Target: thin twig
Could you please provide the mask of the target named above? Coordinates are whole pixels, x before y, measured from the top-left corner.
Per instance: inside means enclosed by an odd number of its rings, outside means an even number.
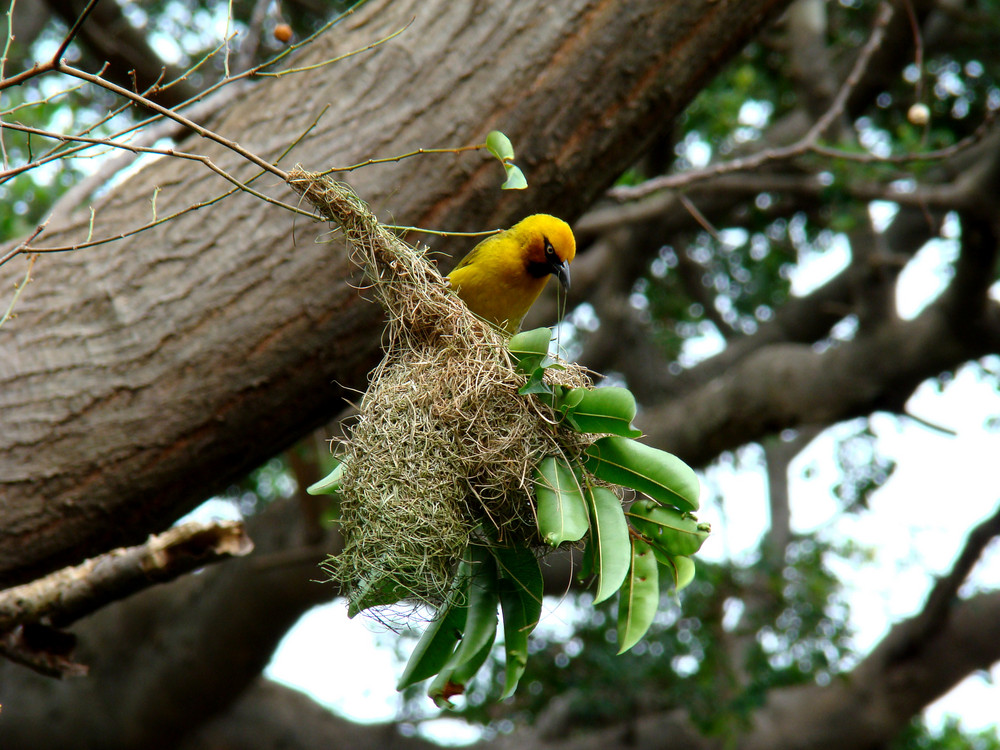
[[[408,23],[396,31],[364,47],[349,52],[311,65],[274,72],[257,72],[255,75],[259,77],[279,77],[290,74],[314,70],[340,61],[375,48],[395,38],[407,30],[413,23],[415,19],[413,17]]]
[[[0,266],[9,260],[17,255],[22,253],[29,244],[43,232],[48,223],[50,216],[38,225],[29,237],[19,243],[12,249],[2,256],[0,256]],[[4,317],[4,321],[8,318],[13,308],[13,302]],[[21,286],[15,294],[15,300],[20,295]]]
[[[27,271],[23,279],[16,287],[15,292],[6,311],[0,319],[0,328],[12,317],[13,310],[18,299],[28,283],[32,280],[31,275],[34,265],[38,257],[37,253],[29,256]]]
[[[68,47],[99,0],[89,0],[88,4],[83,9],[57,49],[52,58],[53,63],[60,61]]]
[[[147,99],[127,89],[61,62],[55,66],[57,71],[69,76],[90,82],[141,105],[149,108],[183,125],[202,137],[215,142],[230,150],[259,167],[287,182],[288,174],[235,142],[220,135],[200,125],[175,111]]]
[[[695,221],[715,240],[722,245],[728,245],[721,236],[718,231],[686,195],[681,194],[679,197],[681,203]]]
[[[11,43],[13,39],[13,16],[16,0],[11,0],[7,12],[7,34],[2,54],[0,54],[0,81],[4,79],[6,61],[7,61]],[[0,164],[2,164],[3,168],[7,168],[8,163],[8,156],[2,132],[0,132]],[[0,112],[0,122],[4,113]]]
[[[608,191],[611,197],[620,200],[633,200],[660,190],[688,186],[698,182],[734,172],[754,170],[769,162],[783,161],[798,157],[816,149],[819,140],[829,128],[836,118],[842,114],[851,93],[856,87],[876,50],[881,46],[893,9],[889,3],[882,3],[878,9],[871,35],[859,54],[851,70],[830,106],[802,138],[790,146],[765,150],[749,156],[718,163],[702,170],[657,177],[635,186],[622,186]]]
[[[345,167],[333,167],[318,173],[320,177],[339,172],[347,172],[369,166],[388,163],[393,163],[419,155],[440,154],[450,153],[455,154],[467,151],[487,148],[486,142],[481,144],[471,145],[449,148],[421,148],[399,155],[390,157],[374,158]]]

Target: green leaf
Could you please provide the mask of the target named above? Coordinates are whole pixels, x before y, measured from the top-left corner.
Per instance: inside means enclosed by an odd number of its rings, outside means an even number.
[[[307,493],[312,495],[329,494],[336,494],[340,492],[345,468],[345,462],[339,461],[336,467],[324,478],[318,481],[307,488]]]
[[[508,343],[508,348],[514,358],[517,369],[523,374],[530,376],[539,368],[548,357],[549,343],[552,337],[552,330],[543,327],[519,333],[511,337]]]
[[[669,573],[675,587],[676,591],[680,591],[692,582],[695,576],[695,563],[691,558],[683,556],[671,556],[655,545],[651,545],[656,559]]]
[[[601,388],[574,388],[564,400],[564,414],[571,419],[573,427],[579,431],[591,433],[608,433],[625,437],[638,437],[642,433],[630,424],[635,417],[637,408],[634,396],[628,389],[617,387],[605,387]]]
[[[529,548],[493,548],[501,574],[498,586],[504,629],[505,663],[505,679],[502,700],[513,694],[526,667],[528,656],[528,637],[537,624],[541,614],[543,590],[543,581],[537,559]]]
[[[563,456],[548,456],[542,460],[535,472],[535,492],[537,503],[537,520],[539,532],[545,542],[554,547],[566,541],[576,541],[582,538],[589,528],[589,524],[586,503],[578,480],[569,464]]]
[[[693,515],[679,511],[675,508],[662,505],[654,501],[646,500],[634,503],[630,509],[630,518],[637,529],[671,556],[688,556],[697,552],[710,533],[710,525],[698,522]]]
[[[470,543],[465,556],[470,572],[467,601],[467,611],[462,640],[428,689],[428,695],[439,705],[450,705],[449,697],[463,693],[468,682],[478,671],[488,656],[495,639],[497,627],[497,609],[499,602],[497,572],[495,560],[484,546]]]
[[[633,488],[663,502],[673,504],[684,510],[693,511],[698,509],[699,483],[695,472],[676,456],[620,436],[607,436],[599,439],[585,450],[585,468],[595,476],[606,481]]]
[[[489,133],[486,140],[486,144],[487,148],[492,155],[499,160],[504,163],[514,160],[514,151],[511,142],[507,136],[501,132],[494,130]]]
[[[518,393],[522,395],[530,395],[534,394],[541,395],[551,395],[553,391],[552,387],[542,380],[542,371],[539,371],[538,376],[530,378],[525,385],[518,389]]]
[[[677,574],[675,581],[676,590],[679,591],[687,586],[694,580],[696,567],[694,562],[691,558],[684,556],[678,556],[674,558]]]
[[[439,708],[453,708],[450,698],[455,696],[464,694],[468,682],[471,678],[483,665],[489,656],[493,643],[492,638],[470,659],[462,664],[460,675],[459,670],[446,668],[439,673],[429,686],[427,694]]]
[[[565,413],[574,410],[584,399],[589,389],[585,388],[565,388],[561,393],[557,404],[557,408]]]
[[[591,534],[587,549],[593,551],[593,565],[597,575],[597,590],[594,600],[594,604],[604,601],[615,593],[621,586],[627,574],[630,564],[630,539],[623,509],[619,498],[611,491],[603,487],[591,487],[586,494],[590,511],[591,525]]]
[[[533,628],[541,616],[543,591],[543,580],[537,557],[529,547],[508,548],[502,547],[492,547],[491,550],[496,558],[501,582],[506,581],[528,594],[528,598],[525,603],[525,621]]]
[[[652,622],[659,604],[659,593],[657,561],[649,545],[642,540],[634,539],[632,547],[632,560],[625,582],[621,589],[619,601],[617,630],[620,654],[630,649],[645,635]]]
[[[470,544],[467,553],[471,573],[468,586],[467,613],[462,641],[448,664],[453,668],[460,666],[475,656],[488,640],[491,644],[495,636],[497,623],[497,609],[499,602],[497,590],[497,573],[495,560],[485,547],[477,544]]]
[[[411,655],[397,684],[396,690],[401,691],[440,672],[454,652],[464,630],[467,612],[467,593],[468,578],[459,578],[465,585],[453,590],[455,595],[443,604],[437,615],[424,632]]]
[[[528,188],[528,183],[521,170],[517,166],[505,162],[504,166],[506,173],[506,181],[501,185],[501,189],[506,190],[519,190]]]

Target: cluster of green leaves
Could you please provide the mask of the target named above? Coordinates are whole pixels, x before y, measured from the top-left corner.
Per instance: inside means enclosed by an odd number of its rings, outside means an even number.
[[[562,423],[579,432],[603,434],[578,457],[547,456],[535,471],[536,514],[540,537],[551,546],[585,540],[582,576],[596,578],[595,604],[619,593],[618,622],[619,654],[629,650],[644,636],[651,624],[659,606],[659,571],[664,570],[676,589],[684,588],[694,577],[694,563],[690,558],[701,546],[711,530],[692,515],[698,509],[699,483],[693,470],[673,455],[635,441],[641,433],[631,425],[637,411],[634,397],[625,387],[575,388],[545,382],[545,370],[560,366],[547,355],[552,331],[543,327],[513,336],[508,346],[520,371],[528,378],[520,392],[540,397],[562,416]],[[618,495],[598,481],[631,489],[641,495],[626,515]]]
[[[652,624],[659,605],[659,573],[663,569],[678,590],[694,579],[694,564],[689,557],[698,550],[710,531],[690,514],[698,508],[699,483],[693,471],[674,456],[634,441],[640,433],[631,425],[637,409],[633,395],[623,388],[573,388],[545,383],[545,370],[560,367],[547,354],[552,331],[544,327],[512,337],[509,347],[519,370],[527,377],[521,394],[544,398],[562,417],[564,424],[577,431],[604,434],[578,457],[546,456],[534,471],[538,535],[551,547],[585,540],[582,576],[596,579],[595,603],[603,602],[619,592],[617,632],[621,654],[637,644]],[[504,620],[505,669],[501,699],[512,695],[527,666],[528,638],[541,612],[542,580],[536,557],[530,549],[472,545],[460,568],[453,598],[445,603],[413,652],[397,688],[402,690],[433,676],[428,693],[439,705],[450,706],[450,698],[465,691],[467,683],[487,661],[496,633],[498,604]],[[627,517],[619,497],[597,480],[630,488],[650,498],[634,503]]]
[[[488,660],[497,634],[497,608],[501,609],[504,626],[505,672],[502,698],[509,697],[515,690],[528,662],[528,638],[541,614],[542,578],[537,560],[530,549],[478,544],[471,544],[460,564],[451,596],[440,608],[411,655],[397,686],[401,691],[433,676],[427,693],[439,706],[450,707],[452,696],[463,694],[469,682]]]
[[[571,595],[559,618],[572,627],[572,636],[543,629],[532,636],[531,660],[505,716],[527,721],[543,713],[554,695],[558,695],[569,722],[579,731],[617,723],[622,715],[683,708],[701,733],[718,738],[735,738],[745,731],[755,711],[774,687],[815,682],[826,683],[850,661],[853,648],[841,586],[828,563],[855,555],[839,546],[804,539],[791,544],[786,560],[778,566],[754,557],[739,565],[699,561],[697,579],[677,594],[661,579],[660,609],[645,638],[630,651],[617,656],[609,645],[617,643],[616,604],[614,598],[593,606],[590,592]],[[461,715],[468,720],[489,724],[497,718],[489,705],[499,694],[499,684],[478,687]],[[734,644],[743,643],[745,658],[733,663]]]
[[[692,514],[698,509],[699,483],[693,470],[673,455],[636,442],[640,432],[631,425],[637,411],[634,396],[624,388],[574,388],[546,383],[545,371],[561,366],[547,355],[552,330],[542,328],[513,336],[508,346],[519,371],[527,378],[521,395],[541,398],[559,414],[564,425],[579,432],[602,434],[578,456],[550,455],[540,461],[533,476],[539,537],[552,548],[583,541],[585,545],[581,577],[596,580],[595,604],[619,594],[617,631],[620,654],[634,647],[648,631],[659,608],[661,570],[678,591],[694,579],[693,556],[711,531]],[[500,698],[512,696],[528,663],[528,639],[541,614],[542,577],[535,551],[528,546],[508,547],[495,542],[484,536],[470,544],[458,568],[452,589],[413,651],[397,687],[401,691],[432,677],[427,694],[441,707],[451,707],[451,697],[465,693],[468,684],[488,660],[497,634],[498,607],[503,617],[505,658],[504,683]],[[307,490],[313,494],[335,494],[341,490],[343,464]],[[642,495],[626,514],[619,496],[607,485],[619,485]]]
[[[964,730],[957,719],[952,718],[945,721],[939,729],[931,730],[922,719],[915,720],[890,744],[890,750],[1000,750],[1000,739],[995,728],[976,731]]]

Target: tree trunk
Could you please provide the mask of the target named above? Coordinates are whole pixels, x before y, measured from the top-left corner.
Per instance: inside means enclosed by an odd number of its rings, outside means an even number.
[[[4,455],[0,481],[0,586],[17,583],[114,546],[134,543],[164,526],[337,412],[379,357],[380,312],[351,285],[358,278],[337,235],[244,193],[127,239],[70,253],[42,257],[0,344],[0,455]],[[684,107],[703,84],[787,0],[754,0],[738,4],[642,1],[521,3],[505,6],[397,0],[372,3],[307,49],[295,66],[319,63],[409,26],[397,39],[336,64],[259,81],[209,126],[267,159],[275,160],[318,119],[317,126],[281,162],[318,170],[425,148],[478,144],[492,128],[510,135],[531,185],[527,191],[499,193],[500,168],[481,154],[427,156],[349,173],[353,186],[387,221],[455,231],[503,226],[528,212],[547,211],[576,218]],[[231,185],[190,160],[163,159],[126,181],[98,204],[93,237],[112,236],[145,223],[154,211],[159,217],[222,194]],[[35,245],[52,247],[83,241],[90,216],[82,210],[69,218],[57,217]],[[203,154],[242,179],[255,172],[229,152],[192,136],[181,148]],[[253,184],[284,201],[295,202],[290,190],[267,176]],[[6,289],[25,271],[14,262],[0,271]],[[435,241],[446,254],[468,248],[468,240]]]

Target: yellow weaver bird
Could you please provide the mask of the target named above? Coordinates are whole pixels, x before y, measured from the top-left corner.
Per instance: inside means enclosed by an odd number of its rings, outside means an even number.
[[[453,269],[448,278],[451,287],[474,313],[511,334],[518,332],[522,320],[543,289],[550,275],[555,275],[567,292],[570,285],[569,263],[574,259],[576,250],[574,237],[568,223],[547,214],[535,214],[524,219],[509,229],[482,241]]]

